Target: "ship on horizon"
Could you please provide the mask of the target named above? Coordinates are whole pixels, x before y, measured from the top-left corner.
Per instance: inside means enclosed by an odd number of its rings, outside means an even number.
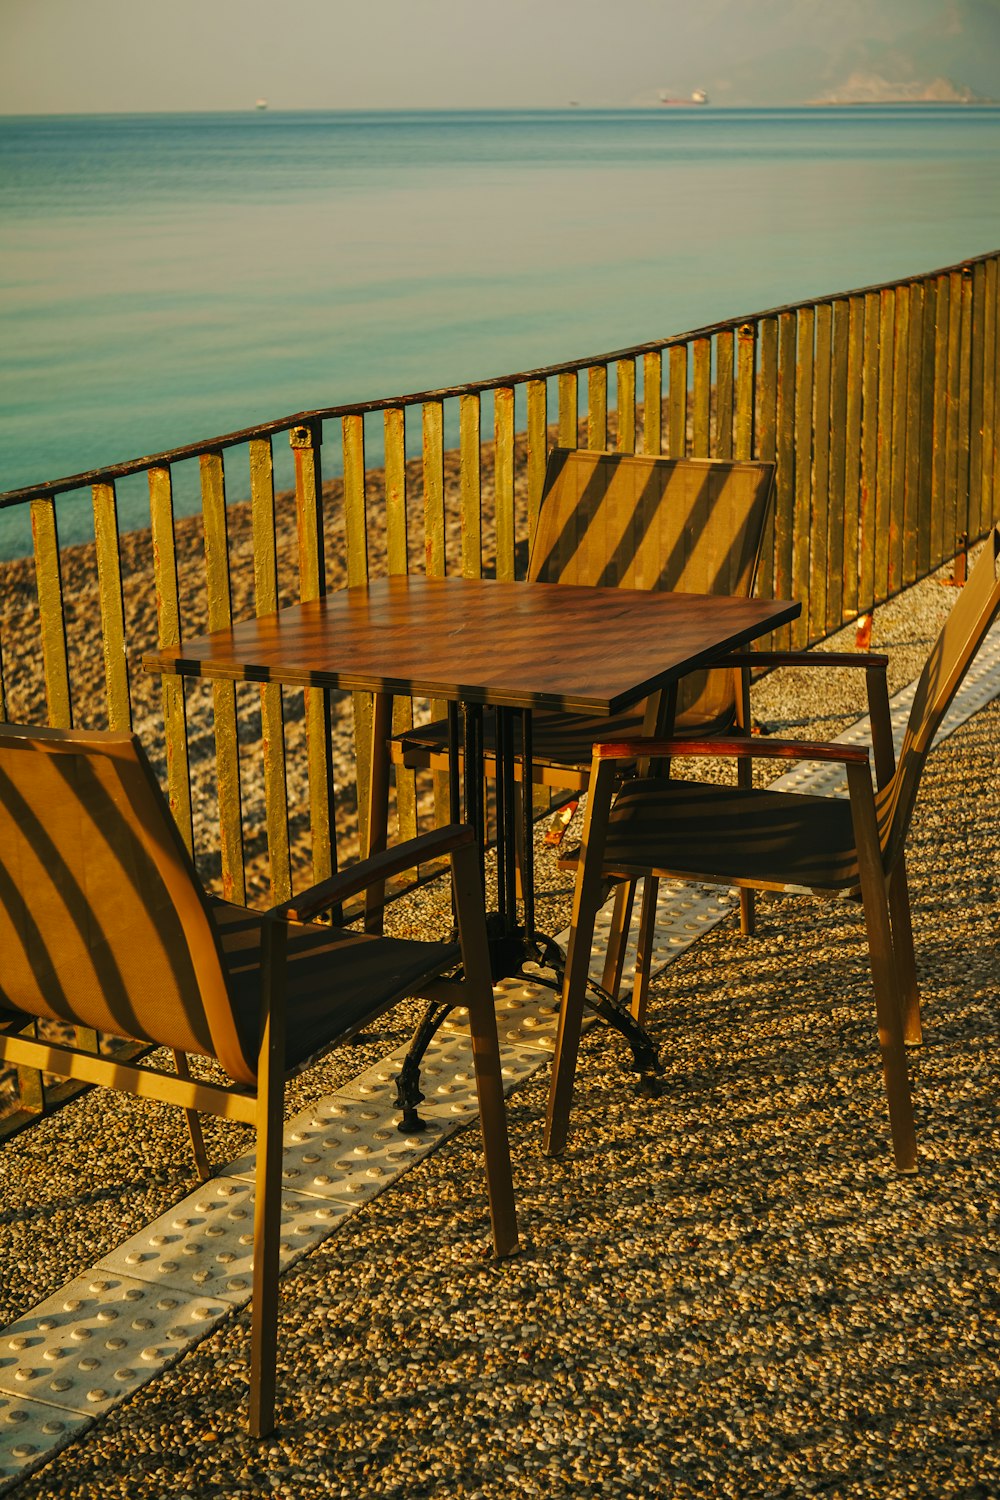
[[[665,90],[660,92],[659,101],[662,106],[675,107],[686,107],[707,105],[709,101],[707,94],[703,89],[698,88],[692,91],[691,96],[679,98],[670,96]]]

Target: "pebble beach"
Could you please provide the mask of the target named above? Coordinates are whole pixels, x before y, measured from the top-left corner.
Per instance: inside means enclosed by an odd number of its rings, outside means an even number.
[[[510,1096],[508,1112],[524,1248],[502,1265],[485,1258],[486,1220],[476,1128],[460,1131],[301,1260],[282,1278],[277,1433],[260,1445],[243,1432],[250,1319],[243,1311],[15,1488],[19,1500],[219,1497],[616,1497],[992,1497],[1000,1492],[1000,1339],[996,1294],[1000,1150],[996,1129],[1000,874],[1000,702],[994,701],[941,744],[929,761],[907,853],[926,1042],[911,1055],[922,1168],[915,1178],[893,1172],[876,1052],[864,930],[856,907],[798,899],[760,903],[757,936],[743,939],[732,917],[699,940],[653,983],[649,1023],[666,1068],[660,1098],[638,1094],[616,1037],[598,1026],[584,1040],[570,1148],[559,1161],[539,1152],[549,1071],[544,1068]],[[0,1300],[7,1323],[191,1189],[193,1178],[182,1121],[160,1106],[95,1091],[6,1144],[1,1155]],[[755,687],[754,713],[772,733],[830,739],[863,711],[863,673],[825,671],[819,691],[812,673],[776,672]],[[875,612],[873,647],[891,654],[890,692],[914,678],[954,594],[931,579]],[[290,1091],[289,1113],[405,1040],[411,1017],[401,1012],[388,1029],[334,1055]],[[560,932],[568,921],[570,882],[540,853],[539,925]],[[443,904],[430,887],[396,915],[402,930],[422,930]],[[240,1129],[212,1122],[206,1131],[213,1160],[226,1160],[247,1146]]]

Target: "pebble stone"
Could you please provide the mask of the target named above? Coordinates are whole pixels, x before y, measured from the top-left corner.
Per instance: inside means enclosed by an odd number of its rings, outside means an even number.
[[[1000,1239],[1000,1148],[996,1126],[1000,903],[1000,701],[947,739],[929,761],[907,856],[927,1040],[911,1057],[921,1153],[920,1175],[902,1178],[891,1169],[861,915],[853,905],[795,900],[760,903],[758,936],[745,940],[729,918],[677,959],[653,985],[649,1022],[666,1068],[659,1098],[639,1095],[615,1036],[598,1027],[584,1038],[570,1147],[560,1161],[540,1155],[548,1069],[513,1093],[508,1107],[524,1248],[505,1264],[489,1260],[477,1130],[462,1130],[294,1266],[282,1281],[277,1433],[258,1444],[243,1431],[250,1322],[241,1312],[15,1489],[19,1500],[304,1498],[674,1497],[989,1500],[1000,1493],[1000,1337],[996,1294]],[[0,1284],[5,1320],[32,1305],[192,1186],[182,1121],[160,1108],[95,1092],[3,1147]],[[783,734],[834,735],[863,707],[863,674],[844,671],[818,689],[778,672],[755,689],[755,713]],[[893,654],[892,690],[914,676],[952,594],[931,581],[876,613],[874,642]],[[567,925],[568,877],[541,862],[539,920],[554,932]],[[309,1088],[330,1088],[387,1049],[383,1035],[331,1058]],[[435,921],[445,898],[432,890],[394,920],[414,931]],[[212,1152],[237,1155],[246,1136],[212,1125]],[[406,1018],[392,1022],[392,1046],[406,1034]]]

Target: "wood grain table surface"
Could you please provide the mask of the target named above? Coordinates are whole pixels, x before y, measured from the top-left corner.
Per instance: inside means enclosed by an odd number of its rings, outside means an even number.
[[[602,715],[616,713],[728,650],[738,648],[798,616],[801,606],[796,602],[461,578],[428,579],[422,575],[402,575],[332,592],[322,598],[144,655],[145,670],[225,679],[423,696],[519,708],[544,708]]]

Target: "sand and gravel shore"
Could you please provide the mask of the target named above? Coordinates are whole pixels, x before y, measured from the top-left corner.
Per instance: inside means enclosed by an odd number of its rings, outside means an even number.
[[[242,1432],[249,1322],[242,1312],[17,1488],[18,1500],[187,1497],[508,1497],[836,1497],[988,1500],[1000,1492],[1000,1360],[996,1300],[1000,1150],[996,1128],[1000,879],[1000,703],[995,701],[939,747],[929,762],[908,855],[927,1042],[913,1058],[922,1168],[913,1179],[892,1172],[877,1068],[864,936],[855,908],[800,900],[762,904],[758,937],[744,940],[730,919],[699,941],[654,984],[650,1018],[666,1067],[666,1089],[655,1101],[636,1094],[614,1037],[599,1028],[585,1039],[571,1148],[560,1162],[540,1156],[547,1069],[516,1091],[508,1105],[525,1249],[499,1267],[479,1257],[485,1226],[476,1131],[468,1129],[428,1157],[293,1268],[283,1280],[277,1433],[259,1446]],[[156,1105],[94,1092],[4,1147],[0,1267],[4,1320],[27,1308],[184,1194],[193,1179],[181,1121]],[[756,688],[755,713],[770,727],[808,739],[831,737],[862,710],[862,673],[823,673],[823,687],[786,671]],[[876,612],[874,645],[891,653],[891,690],[912,679],[953,596],[931,580]],[[389,1032],[329,1060],[309,1085],[324,1092],[405,1038],[403,1017]],[[568,913],[566,879],[542,864],[539,922],[558,932]],[[211,1152],[222,1160],[243,1147],[238,1130],[211,1125]],[[429,892],[404,919],[420,927],[435,904]]]

